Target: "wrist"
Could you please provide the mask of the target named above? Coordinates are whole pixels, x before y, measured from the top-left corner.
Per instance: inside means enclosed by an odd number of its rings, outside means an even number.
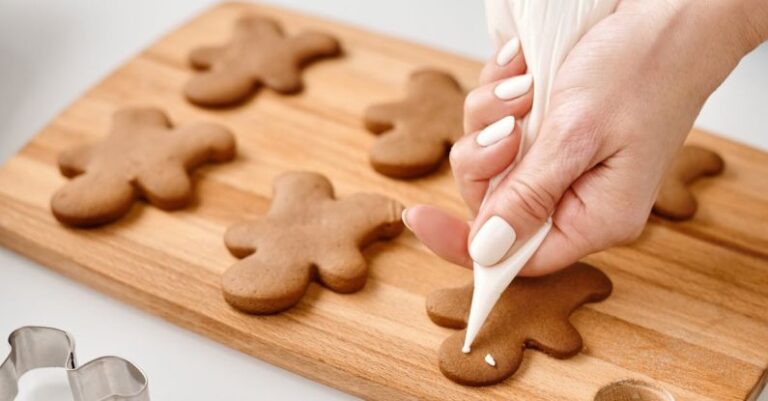
[[[666,12],[666,22],[663,26],[661,36],[672,42],[671,46],[678,57],[683,59],[679,66],[686,76],[693,78],[694,87],[690,88],[692,94],[701,95],[702,103],[722,82],[732,71],[744,56],[750,52],[768,37],[768,2],[761,0],[663,0],[667,5],[671,5]]]
[[[768,2],[761,0],[736,0],[734,6],[735,19],[734,24],[741,27],[741,35],[744,39],[747,50],[745,54],[747,53],[768,39]]]
[[[713,44],[719,44],[727,54],[739,60],[768,38],[768,2],[764,0],[677,0],[681,4],[680,9],[685,18],[691,18],[694,23],[702,26],[701,30],[718,37],[718,40],[713,40]]]

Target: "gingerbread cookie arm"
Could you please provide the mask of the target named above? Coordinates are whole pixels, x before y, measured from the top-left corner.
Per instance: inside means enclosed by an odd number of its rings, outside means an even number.
[[[263,220],[258,220],[254,221],[243,221],[230,226],[225,233],[224,238],[225,245],[233,255],[239,258],[243,258],[250,255],[256,251],[258,244],[266,234],[276,227],[271,227]]]
[[[111,222],[126,214],[137,196],[136,191],[132,185],[115,174],[94,172],[82,174],[71,180],[55,193],[51,200],[51,208],[55,217],[63,223],[75,226],[94,226]],[[99,191],[94,191],[93,188],[99,188]]]
[[[472,292],[472,286],[456,288],[438,290],[430,294],[427,299],[426,306],[429,318],[436,324],[443,327],[462,329],[466,328],[466,321],[470,308]]]
[[[306,291],[311,279],[311,269],[308,262],[298,267],[292,255],[284,254],[269,254],[257,251],[253,255],[246,257],[229,268],[222,278],[222,284],[225,300],[231,305],[238,309],[249,313],[264,314],[276,313],[289,308],[297,303],[303,296]]]
[[[218,60],[223,56],[226,50],[225,46],[205,46],[194,49],[189,56],[189,62],[192,67],[196,69],[208,69]]]
[[[143,108],[132,108],[120,109],[113,114],[113,132],[119,134],[133,136],[135,135],[135,130],[143,130],[149,127],[153,127],[169,129],[172,125],[166,114],[160,109],[152,107],[145,107]]]
[[[275,38],[279,38],[284,35],[283,31],[279,24],[274,20],[256,15],[252,15],[242,17],[237,21],[235,25],[233,41],[246,40],[251,37],[255,37],[262,39],[271,40]]]
[[[409,97],[418,98],[422,97],[426,94],[437,92],[445,93],[446,96],[457,96],[464,97],[463,90],[457,80],[447,73],[436,70],[425,69],[414,72],[409,79],[408,89]]]
[[[364,122],[366,129],[375,134],[380,134],[391,130],[394,128],[396,120],[409,108],[409,104],[405,102],[393,102],[389,103],[385,103],[369,106],[364,113]]]
[[[241,102],[247,98],[252,92],[254,87],[257,83],[247,72],[238,70],[231,68],[223,68],[219,70],[214,69],[197,74],[188,82],[184,90],[186,97],[193,103],[204,106],[219,107],[227,106]]]
[[[449,143],[433,140],[417,141],[413,136],[396,129],[385,133],[375,142],[370,151],[370,161],[375,170],[385,175],[400,178],[405,178],[421,176],[438,168],[445,156]]]
[[[93,149],[93,145],[87,145],[83,146],[72,148],[61,153],[58,158],[58,164],[61,174],[69,178],[79,175],[85,172],[92,156]]]
[[[339,55],[340,51],[340,46],[338,41],[333,37],[324,33],[314,32],[304,32],[289,39],[288,43],[295,51],[294,55],[298,65],[305,64],[317,58]]]
[[[353,233],[352,237],[356,242],[358,247],[364,246],[375,240],[393,238],[400,234],[404,227],[401,218],[402,212],[404,208],[402,204],[387,197],[376,194],[359,193],[337,202],[343,205],[343,209],[348,216],[355,216],[349,218],[350,223],[348,227]]]
[[[724,168],[724,160],[717,154],[707,149],[692,145],[688,145],[683,148],[667,174],[664,178],[655,202],[653,206],[653,211],[658,214],[673,219],[686,219],[692,217],[697,209],[697,202],[693,194],[687,186],[700,177],[716,175],[722,172]]]
[[[207,123],[198,123],[182,127],[175,133],[179,137],[177,147],[186,168],[189,169],[205,162],[221,162],[228,161],[234,158],[236,146],[234,135],[227,129],[217,124]]]

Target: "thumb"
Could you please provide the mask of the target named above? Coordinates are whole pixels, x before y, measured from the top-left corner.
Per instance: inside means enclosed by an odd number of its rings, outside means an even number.
[[[542,127],[541,133],[528,152],[501,182],[497,186],[486,200],[477,217],[470,232],[469,253],[474,261],[485,266],[492,266],[502,260],[516,242],[525,240],[535,233],[554,211],[561,198],[571,185],[589,166],[594,155],[590,150],[594,144],[586,144],[573,136],[569,137],[564,130],[553,130]]]

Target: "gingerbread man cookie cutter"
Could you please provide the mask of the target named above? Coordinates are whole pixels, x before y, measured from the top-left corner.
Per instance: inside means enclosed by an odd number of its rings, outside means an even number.
[[[11,347],[9,355],[0,365],[0,401],[13,401],[18,393],[18,381],[25,373],[38,368],[54,367],[66,369],[70,387],[75,401],[149,401],[148,380],[140,369],[127,360],[113,356],[106,356],[95,359],[79,367],[76,361],[74,340],[69,333],[55,328],[35,326],[26,326],[13,331],[10,335],[8,341]]]

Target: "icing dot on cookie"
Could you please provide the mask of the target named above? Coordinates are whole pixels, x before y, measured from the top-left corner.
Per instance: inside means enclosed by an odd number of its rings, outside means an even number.
[[[496,365],[496,362],[492,355],[489,353],[488,355],[487,353],[484,359],[487,364],[493,367],[497,366]]]

